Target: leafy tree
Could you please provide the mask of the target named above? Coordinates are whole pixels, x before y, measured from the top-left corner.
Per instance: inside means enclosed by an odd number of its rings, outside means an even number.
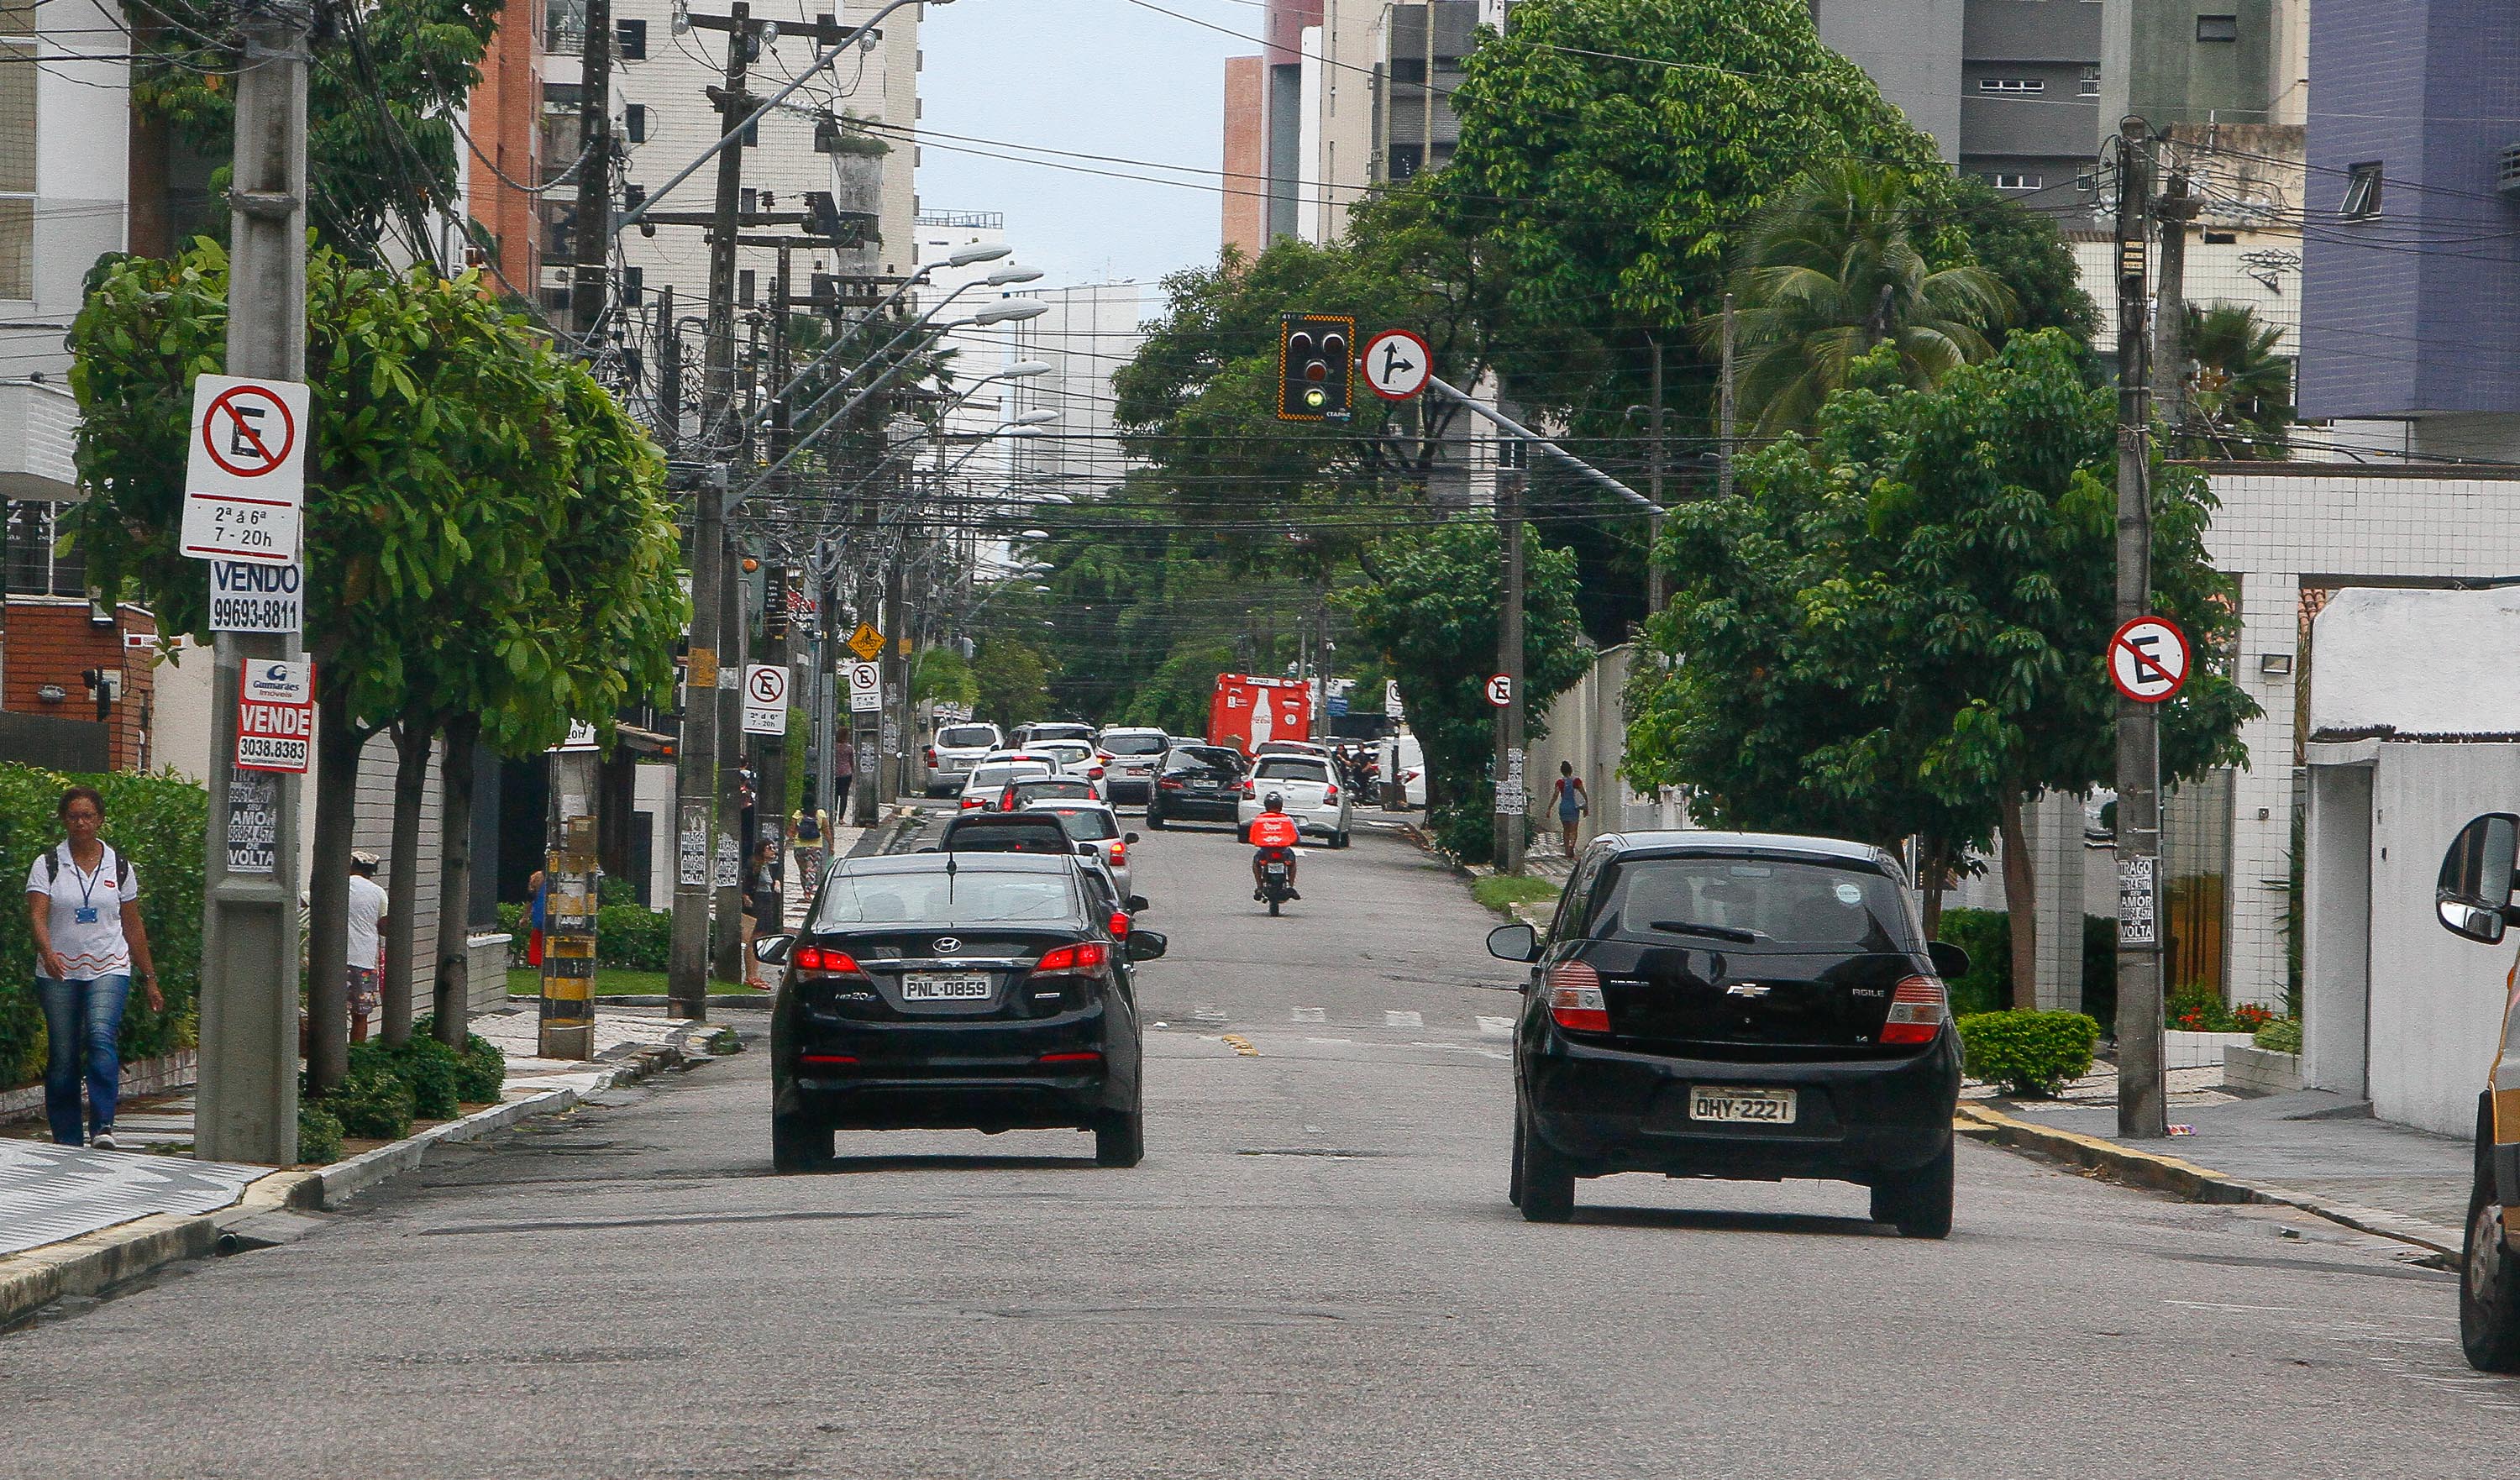
[[[365,740],[391,723],[423,737],[445,725],[451,803],[481,735],[512,753],[532,753],[560,740],[571,716],[607,718],[628,698],[663,695],[671,682],[670,647],[688,605],[677,588],[678,547],[654,450],[602,388],[483,295],[476,280],[396,275],[319,250],[309,261],[307,380],[314,388],[303,556],[308,653],[316,660],[319,740],[310,961],[340,960],[357,757]],[[225,362],[227,259],[206,241],[177,259],[104,258],[70,336],[82,417],[76,459],[90,497],[65,522],[107,599],[136,591],[169,630],[207,639],[207,583],[200,563],[177,553],[192,380]],[[462,830],[449,829],[447,898],[464,899]],[[313,973],[318,1018],[342,986],[338,972]],[[337,1080],[340,1067],[320,1052],[312,1067],[318,1086]],[[459,1034],[461,1009],[438,1013]]]
[[[2011,292],[1992,272],[1973,264],[1932,267],[1920,240],[1930,204],[1902,170],[1844,159],[1822,163],[1790,184],[1748,228],[1732,281],[1742,351],[1737,396],[1742,415],[1764,433],[1808,426],[1825,399],[1844,384],[1850,368],[1879,344],[1891,347],[1903,381],[1919,388],[1989,352],[1989,336],[2015,312]],[[1720,316],[1703,324],[1701,337],[1719,332]]]
[[[1964,235],[1970,255],[2011,292],[2016,310],[2004,333],[2028,333],[2049,328],[2062,329],[2087,345],[2096,332],[2096,306],[2080,285],[2080,269],[2052,217],[2005,198],[1978,176],[1956,174],[1923,184]]]
[[[2114,625],[2114,394],[2085,385],[2071,336],[2053,330],[2017,336],[1992,361],[1956,370],[1932,390],[1906,389],[1884,345],[1822,414],[1817,439],[1789,439],[1751,462],[1742,499],[1676,510],[1664,549],[1679,599],[1652,629],[1652,645],[1676,666],[1646,669],[1633,692],[1628,774],[1641,785],[1688,785],[1705,815],[1754,827],[1830,825],[1884,843],[1912,832],[1946,848],[2002,835],[2016,994],[2026,1003],[2036,974],[2035,912],[2021,808],[2042,790],[2085,791],[2112,775],[2116,695],[2106,677],[2105,647]],[[2179,623],[2204,655],[2227,651],[2237,630],[2231,583],[2211,567],[2202,545],[2213,498],[2193,470],[2155,466],[2153,608]],[[2236,730],[2257,708],[2232,680],[2203,662],[2163,714],[2162,775],[2171,782],[2245,760]]]
[[[319,241],[361,261],[373,261],[389,225],[402,231],[404,248],[426,258],[435,221],[465,218],[459,175],[457,125],[504,9],[503,0],[374,0],[333,11],[341,28],[315,48],[309,75],[308,134],[309,217]],[[135,51],[132,94],[135,107],[163,118],[186,144],[205,157],[225,160],[232,157],[236,71],[248,64],[233,19],[237,9],[223,0],[153,0],[128,5]],[[224,163],[211,175],[214,195],[229,182]],[[224,235],[227,214],[202,224]]]
[[[920,651],[912,665],[911,682],[913,702],[929,701],[968,706],[976,700],[978,691],[971,667],[959,651],[946,648],[930,647]]]
[[[2261,319],[2252,305],[2216,303],[2185,306],[2183,344],[2195,367],[2190,374],[2183,426],[2171,429],[2182,445],[2199,455],[2235,460],[2278,460],[2289,456],[2289,433],[2293,419],[2293,357],[2276,352],[2283,330]]]
[[[1492,851],[1494,715],[1484,695],[1485,678],[1495,670],[1502,593],[1502,552],[1494,520],[1462,518],[1379,542],[1367,554],[1367,581],[1337,595],[1398,682],[1411,726],[1424,749],[1429,775],[1429,819],[1440,839],[1461,857],[1484,860]],[[1576,605],[1574,561],[1525,530],[1524,707],[1530,738],[1545,736],[1548,704],[1586,673],[1593,659],[1585,646]]]
[[[971,673],[977,690],[977,713],[995,723],[1010,727],[1044,718],[1050,710],[1050,668],[1041,651],[1024,640],[991,636],[980,641]]]

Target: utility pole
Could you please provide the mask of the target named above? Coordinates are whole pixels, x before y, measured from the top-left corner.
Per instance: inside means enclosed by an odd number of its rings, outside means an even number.
[[[1730,500],[1733,491],[1733,467],[1735,425],[1735,303],[1733,294],[1728,292],[1724,295],[1721,339],[1719,401],[1719,498]]]
[[[2162,1066],[2163,1006],[2160,936],[2158,741],[2156,706],[2119,697],[2116,736],[2117,851],[2120,902],[2117,1024],[2119,1059],[2118,1129],[2123,1138],[2155,1140],[2167,1135],[2166,1097]],[[2146,258],[2151,217],[2148,131],[2141,117],[2129,116],[2115,142],[2119,197],[2116,216],[2119,412],[2116,616],[2120,625],[2148,613],[2150,542],[2148,413],[2145,366]]]
[[[2152,205],[2159,236],[2154,336],[2149,374],[2154,409],[2175,440],[2187,421],[2187,355],[2184,339],[2184,257],[2188,223],[2195,217],[2199,202],[2190,194],[2188,175],[2175,163],[2168,173],[2163,194]]]
[[[299,786],[294,780],[234,766],[241,680],[247,663],[304,657],[301,636],[221,633],[216,634],[199,1037],[196,1155],[204,1160],[289,1165],[297,1159],[298,889]],[[305,373],[305,237],[308,56],[301,8],[265,0],[241,9],[246,63],[236,76],[227,372],[234,376],[301,382]],[[266,848],[255,832],[266,823],[272,831]]]
[[[1529,797],[1525,772],[1524,677],[1524,581],[1522,491],[1529,457],[1522,442],[1501,439],[1495,506],[1499,523],[1503,569],[1499,628],[1498,671],[1507,681],[1507,702],[1499,707],[1494,780],[1495,815],[1494,861],[1500,874],[1518,875],[1522,870]],[[1510,466],[1502,454],[1511,449]]]
[[[1657,336],[1649,339],[1652,355],[1650,376],[1648,497],[1654,508],[1647,517],[1646,584],[1648,620],[1660,613],[1668,600],[1664,575],[1657,557],[1665,523],[1665,480],[1667,462],[1665,423],[1664,350]]]
[[[697,491],[691,558],[694,610],[684,690],[677,774],[677,875],[669,961],[668,1000],[676,1016],[704,1018],[709,964],[711,881],[716,854],[720,687],[732,675],[721,661],[724,593],[729,580],[724,502],[729,485],[730,430],[734,402],[734,304],[740,221],[742,147],[740,141],[719,150],[710,249],[700,446],[710,471]],[[745,84],[752,35],[746,0],[736,0],[729,18],[691,16],[693,26],[729,32],[722,87],[709,93],[724,127],[730,131],[748,114]]]
[[[609,123],[609,81],[613,45],[610,0],[585,0],[585,29],[581,48],[580,155],[572,237],[573,266],[570,299],[571,331],[577,338],[581,357],[592,359],[597,349],[592,340],[607,309],[607,271],[612,236],[609,224],[611,146]]]
[[[742,841],[743,781],[747,757],[742,730],[742,677],[748,659],[750,615],[749,589],[739,549],[731,543],[721,559],[719,636],[722,661],[717,695],[717,728],[721,759],[718,773],[717,827],[713,857],[714,913],[711,940],[712,970],[717,980],[740,984],[746,978],[742,959],[742,886],[747,862]]]

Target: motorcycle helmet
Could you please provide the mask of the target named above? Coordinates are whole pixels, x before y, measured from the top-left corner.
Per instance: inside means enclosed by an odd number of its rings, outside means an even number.
[[[1265,797],[1264,810],[1272,813],[1282,812],[1283,808],[1282,792],[1272,791]]]

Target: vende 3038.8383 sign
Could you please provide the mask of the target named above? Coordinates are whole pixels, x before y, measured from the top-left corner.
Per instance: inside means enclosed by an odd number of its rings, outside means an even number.
[[[241,669],[235,764],[243,769],[301,774],[309,771],[314,721],[314,664],[305,660],[251,659]]]

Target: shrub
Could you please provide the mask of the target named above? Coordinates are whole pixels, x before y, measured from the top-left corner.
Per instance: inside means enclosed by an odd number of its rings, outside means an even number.
[[[600,965],[657,971],[669,969],[672,919],[669,912],[654,911],[633,903],[600,907],[597,921],[597,952]]]
[[[301,1100],[298,1112],[298,1158],[301,1163],[318,1165],[339,1160],[343,1148],[344,1129],[339,1119],[321,1105]]]
[[[500,930],[509,936],[508,958],[511,968],[521,968],[527,964],[528,929],[526,919],[526,908],[523,904],[503,902],[496,906]]]
[[[1963,1042],[1965,1072],[1972,1078],[2002,1085],[2011,1094],[2044,1097],[2091,1071],[2098,1031],[2094,1020],[2080,1012],[2008,1010],[1962,1015],[1956,1024]]]
[[[417,1033],[397,1049],[376,1040],[352,1047],[348,1068],[353,1075],[365,1069],[397,1078],[412,1092],[414,1115],[421,1119],[443,1120],[459,1115],[458,1085],[461,1063],[456,1052],[428,1034]]]
[[[2303,1023],[2299,1017],[2283,1017],[2272,1019],[2257,1029],[2254,1036],[2254,1046],[2262,1050],[2298,1054],[2303,1051]]]
[[[1945,909],[1939,922],[1937,937],[1965,951],[1970,959],[1970,970],[1958,980],[1947,983],[1955,1014],[2002,1010],[2008,1005],[2010,990],[2010,936],[2008,916],[2002,911]]]
[[[336,1116],[347,1136],[383,1141],[399,1140],[409,1134],[415,1113],[413,1091],[400,1077],[379,1066],[354,1067],[333,1094],[322,1100],[322,1107]]]
[[[466,1046],[456,1056],[455,1084],[457,1096],[463,1101],[474,1103],[496,1103],[502,1099],[505,1074],[504,1054],[496,1045],[477,1034],[468,1034]],[[434,1013],[428,1013],[416,1019],[413,1028],[414,1038],[434,1038]]]
[[[94,785],[106,800],[103,838],[135,866],[142,885],[141,907],[164,1002],[163,1010],[152,1011],[136,989],[126,1005],[119,1049],[127,1062],[193,1048],[199,984],[206,794],[200,785],[169,773],[71,776],[23,765],[0,764],[0,874],[22,880],[38,857],[62,838],[54,812],[63,789],[73,783]],[[0,1089],[36,1082],[41,1076],[42,1017],[32,985],[33,943],[25,911],[21,907],[0,911]]]

